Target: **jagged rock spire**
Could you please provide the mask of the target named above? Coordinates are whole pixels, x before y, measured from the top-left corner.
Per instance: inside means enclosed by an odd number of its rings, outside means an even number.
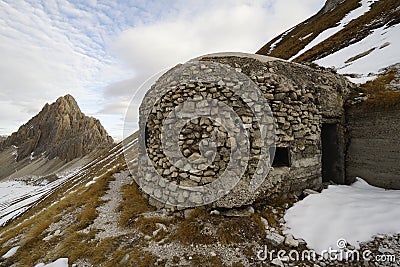
[[[41,155],[51,158],[59,157],[60,159],[69,161],[75,158],[83,156],[97,148],[111,145],[113,141],[99,121],[92,117],[88,117],[83,114],[74,98],[69,94],[57,99],[55,103],[45,105],[39,113],[22,126],[13,134],[0,144],[0,148],[4,148],[13,145],[18,147],[18,155],[17,160],[20,160],[32,154],[36,156]]]

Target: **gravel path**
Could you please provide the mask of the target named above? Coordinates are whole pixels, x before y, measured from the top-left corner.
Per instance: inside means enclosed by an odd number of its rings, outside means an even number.
[[[96,239],[101,239],[109,237],[113,237],[125,234],[131,233],[131,230],[126,230],[120,227],[118,223],[119,217],[119,213],[115,211],[122,199],[121,192],[121,186],[128,184],[132,181],[132,177],[129,175],[129,171],[123,171],[112,176],[116,179],[110,182],[110,188],[105,195],[100,198],[105,201],[106,201],[103,205],[97,208],[99,214],[90,227],[94,228],[99,230],[96,235]]]

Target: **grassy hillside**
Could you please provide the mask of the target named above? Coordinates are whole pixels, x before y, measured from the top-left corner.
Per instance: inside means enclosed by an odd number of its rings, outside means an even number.
[[[335,9],[324,14],[320,12],[286,32],[273,39],[256,52],[256,54],[267,55],[284,59],[288,59],[297,54],[302,49],[312,40],[322,32],[329,28],[333,27],[348,13],[352,10],[360,6],[359,0],[348,0]],[[274,47],[270,47],[280,39],[281,39]]]
[[[335,34],[294,59],[297,62],[310,62],[326,56],[363,39],[373,30],[385,25],[390,26],[400,23],[400,14],[399,1],[395,0],[381,0],[372,4],[370,11],[347,24],[344,28]],[[346,14],[360,6],[360,0],[347,0],[331,11],[324,14],[319,13],[298,25],[284,34],[277,37],[272,40],[259,50],[257,54],[266,55],[288,59],[295,55],[322,32],[332,27],[336,26],[339,21],[344,18]],[[273,47],[270,46],[280,39],[282,39]]]
[[[68,258],[70,264],[74,263],[80,266],[163,266],[167,263],[173,266],[245,266],[249,264],[249,259],[254,259],[259,244],[265,244],[265,226],[260,217],[266,217],[270,226],[279,227],[279,219],[283,214],[283,209],[265,205],[257,208],[256,212],[239,211],[235,214],[210,215],[210,209],[202,208],[172,212],[158,211],[150,205],[128,172],[122,151],[123,146],[119,145],[84,168],[66,184],[29,211],[0,230],[0,255],[4,255],[11,247],[20,246],[16,254],[8,259],[0,258],[0,266],[33,266],[41,262],[48,263],[62,257]],[[111,190],[115,181],[122,178],[128,180],[117,191],[113,198],[120,198],[115,209],[105,212],[101,209],[110,200],[104,198]],[[117,230],[108,227],[112,218],[117,219]],[[111,216],[99,227],[97,220],[103,216]],[[101,237],[102,227],[109,230],[106,237]],[[229,258],[234,254],[236,258]]]
[[[379,110],[392,109],[395,107],[400,107],[400,90],[388,90],[387,86],[395,77],[395,71],[389,71],[376,79],[368,82],[358,87],[352,92],[352,96],[349,102],[350,103],[356,98],[361,96],[365,96],[365,99],[359,103],[355,107],[367,110]]]

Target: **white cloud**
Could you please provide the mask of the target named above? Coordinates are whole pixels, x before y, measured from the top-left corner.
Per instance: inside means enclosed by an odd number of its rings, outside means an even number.
[[[69,93],[77,98],[78,103],[82,103],[82,110],[92,115],[98,109],[97,104],[103,101],[103,97],[99,89],[118,78],[123,77],[122,73],[115,61],[103,48],[105,40],[99,37],[103,33],[99,30],[93,34],[85,29],[97,23],[96,17],[85,10],[75,8],[72,4],[65,1],[45,1],[42,6],[39,2],[12,1],[8,3],[1,1],[0,6],[0,94],[4,111],[0,113],[1,126],[5,129],[3,133],[9,134],[16,129],[39,111],[44,103],[53,101],[60,96]]]
[[[254,53],[272,38],[310,16],[321,8],[324,1],[320,0],[307,0],[303,1],[285,0],[268,0],[264,1],[207,1],[207,5],[198,1],[186,1],[169,17],[146,24],[139,25],[124,31],[120,34],[114,46],[121,59],[134,70],[136,77],[108,86],[104,94],[109,98],[117,97],[118,102],[122,96],[131,97],[142,82],[155,73],[165,68],[170,67],[201,55],[215,52],[230,51],[236,51]],[[141,97],[134,99],[136,105],[140,104]]]
[[[10,133],[40,110],[43,103],[54,101],[57,97],[69,93],[75,97],[85,113],[99,117],[111,135],[121,138],[121,120],[124,116],[124,111],[134,91],[149,77],[160,70],[205,53],[224,51],[254,52],[276,35],[316,12],[323,4],[324,0],[275,0],[253,1],[248,0],[214,1],[181,0],[171,1],[96,1],[76,2],[60,0],[36,1],[13,0],[0,2],[0,93],[3,108],[0,113],[0,120],[3,133]]]
[[[122,58],[130,64],[136,71],[156,71],[160,69],[205,53],[225,51],[233,51],[254,52],[266,42],[282,31],[304,19],[315,11],[316,2],[321,4],[322,0],[295,1],[291,0],[282,0],[278,1],[218,1],[212,6],[201,10],[194,4],[190,2],[179,10],[173,17],[150,24],[141,25],[125,31],[118,38],[116,47]],[[268,3],[270,8],[265,8]],[[189,12],[193,9],[198,11]]]

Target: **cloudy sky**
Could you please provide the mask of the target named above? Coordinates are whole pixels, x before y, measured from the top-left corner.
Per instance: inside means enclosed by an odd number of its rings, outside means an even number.
[[[324,0],[223,0],[219,1],[205,0],[165,0],[151,1],[147,0],[115,1],[88,0],[84,1],[62,0],[0,0],[0,135],[7,135],[17,130],[20,125],[26,122],[41,109],[44,104],[54,102],[58,97],[68,93],[73,95],[85,114],[98,118],[114,138],[121,139],[125,112],[138,87],[148,78],[162,70],[200,55],[214,52],[229,51],[236,51],[253,53],[269,40],[318,11],[324,5]]]

